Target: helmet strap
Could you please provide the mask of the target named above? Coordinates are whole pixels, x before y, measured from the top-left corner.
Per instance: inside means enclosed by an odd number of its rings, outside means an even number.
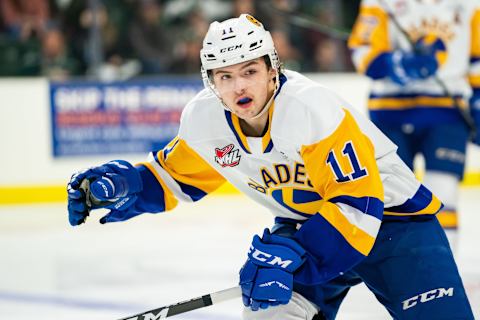
[[[267,112],[272,104],[273,101],[275,96],[277,93],[280,87],[279,82],[279,71],[277,70],[275,77],[275,87],[274,92],[273,92],[271,97],[270,98],[259,113],[250,119],[257,119],[262,116],[265,112]]]

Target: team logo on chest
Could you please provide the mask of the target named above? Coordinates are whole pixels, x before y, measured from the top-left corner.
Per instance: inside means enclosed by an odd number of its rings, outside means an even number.
[[[241,157],[239,154],[239,149],[234,149],[234,144],[230,144],[220,149],[219,148],[215,148],[215,161],[223,167],[233,167],[238,165],[240,161]]]

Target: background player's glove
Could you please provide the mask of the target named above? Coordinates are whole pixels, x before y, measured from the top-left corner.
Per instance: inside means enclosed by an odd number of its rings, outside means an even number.
[[[476,135],[472,138],[472,142],[480,146],[480,88],[475,88],[469,102],[470,107],[470,111],[473,119],[476,126]]]
[[[390,56],[388,67],[388,74],[391,79],[398,84],[404,85],[413,80],[418,80],[425,79],[435,74],[439,66],[446,58],[446,47],[443,41],[439,38],[432,35],[422,37],[416,41],[413,52],[394,51]]]
[[[433,54],[414,53],[410,52],[396,51],[390,55],[390,59],[388,59],[388,69],[387,74],[394,82],[403,86],[412,81],[415,80],[425,79],[435,74],[438,68],[438,63]]]
[[[142,181],[139,172],[129,162],[121,160],[115,160],[100,166],[90,168],[74,174],[71,179],[67,187],[68,195],[68,201],[69,221],[72,226],[79,225],[85,221],[91,209],[104,208],[110,209],[109,213],[99,220],[102,223],[125,220],[139,214],[130,209],[138,197],[135,195],[142,191]]]
[[[265,229],[262,239],[257,235],[254,236],[250,250],[248,254],[248,259],[240,271],[240,283],[242,290],[242,297],[244,305],[255,311],[260,308],[265,309],[271,306],[282,304],[287,304],[291,298],[293,287],[293,273],[303,264],[304,260],[305,251],[295,240],[277,235],[272,235],[268,229]]]

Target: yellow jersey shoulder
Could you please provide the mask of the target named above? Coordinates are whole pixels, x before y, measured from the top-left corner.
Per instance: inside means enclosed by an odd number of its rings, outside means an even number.
[[[275,100],[275,107],[272,128],[272,135],[278,139],[289,140],[293,143],[299,145],[311,144],[328,136],[335,130],[342,120],[345,114],[342,108],[347,107],[346,103],[340,97],[330,90],[318,83],[296,72],[290,71],[285,72],[287,79],[280,93]]]

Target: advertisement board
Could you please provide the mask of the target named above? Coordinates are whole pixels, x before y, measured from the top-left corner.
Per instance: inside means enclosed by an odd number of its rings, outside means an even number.
[[[181,113],[186,103],[198,93],[203,87],[201,81],[188,79],[179,79],[175,80],[156,80],[110,83],[88,82],[74,82],[50,83],[50,94],[53,152],[55,157],[83,155],[89,155],[127,153],[142,153],[160,149],[168,143],[177,133]]]

